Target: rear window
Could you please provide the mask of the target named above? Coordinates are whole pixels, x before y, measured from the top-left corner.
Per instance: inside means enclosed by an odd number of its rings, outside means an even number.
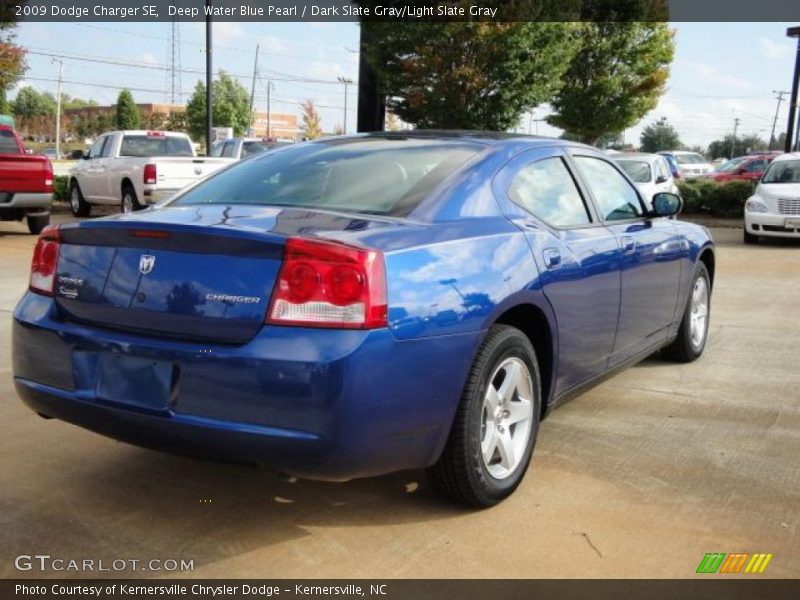
[[[268,150],[276,144],[271,145],[265,142],[259,141],[249,141],[243,143],[242,152],[242,157],[244,157],[264,152]]]
[[[680,154],[674,154],[675,158],[678,164],[684,165],[693,164],[703,164],[707,161],[700,155],[696,153],[682,153]]]
[[[478,144],[460,141],[440,140],[362,138],[304,144],[264,154],[220,172],[177,198],[170,204],[178,206],[204,204],[248,204],[323,209],[391,216],[404,216],[412,212],[433,189],[483,148]]]
[[[651,179],[651,169],[649,164],[643,161],[625,160],[618,160],[617,162],[632,180],[637,183],[648,183]]]
[[[3,129],[5,130],[0,130],[0,154],[19,154],[20,151],[12,131]]]
[[[130,157],[149,157],[172,156],[180,156],[184,157],[193,156],[191,145],[188,138],[180,136],[158,136],[136,135],[127,135],[123,137],[120,149],[119,156]]]

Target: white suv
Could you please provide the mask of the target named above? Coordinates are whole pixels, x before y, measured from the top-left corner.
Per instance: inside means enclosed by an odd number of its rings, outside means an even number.
[[[757,243],[759,236],[770,236],[788,238],[800,238],[800,151],[781,155],[775,158],[768,167],[754,193],[745,203],[745,219],[744,242],[750,244]]]

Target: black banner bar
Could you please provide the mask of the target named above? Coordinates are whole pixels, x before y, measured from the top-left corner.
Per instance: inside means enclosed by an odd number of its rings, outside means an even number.
[[[211,16],[215,21],[312,22],[342,22],[364,20],[405,22],[445,21],[572,21],[593,20],[584,17],[590,9],[593,16],[598,14],[598,5],[607,4],[601,12],[608,15],[601,20],[612,21],[640,20],[683,22],[747,22],[800,21],[800,1],[794,0],[629,0],[368,0],[357,1],[337,0],[317,0],[309,2],[286,0],[212,0],[210,4]],[[176,19],[182,21],[205,21],[207,16],[206,0],[0,0],[0,20],[43,22],[161,22]],[[643,18],[639,7],[644,3],[649,16]]]
[[[528,599],[533,598],[565,600],[581,599],[648,600],[779,600],[800,598],[800,580],[728,579],[721,576],[710,576],[706,579],[674,580],[272,580],[168,580],[94,580],[84,579],[62,580],[0,580],[0,596],[3,600],[30,598],[45,600],[68,600],[92,598],[101,600],[136,599],[166,600],[171,599],[258,600],[277,598],[296,600],[302,598],[337,598],[343,600],[358,600],[365,598],[376,600],[439,600],[443,598],[474,600]]]

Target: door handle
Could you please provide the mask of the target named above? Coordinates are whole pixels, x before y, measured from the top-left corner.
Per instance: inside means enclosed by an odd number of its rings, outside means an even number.
[[[555,269],[561,266],[561,254],[557,249],[553,248],[548,248],[543,251],[543,258],[546,269]]]
[[[627,235],[621,236],[621,244],[624,254],[631,254],[635,252],[636,248],[636,242],[634,238]]]

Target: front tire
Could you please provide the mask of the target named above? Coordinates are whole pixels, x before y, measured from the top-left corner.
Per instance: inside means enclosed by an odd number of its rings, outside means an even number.
[[[89,217],[91,210],[91,205],[85,201],[79,186],[77,182],[73,180],[70,185],[70,192],[69,199],[71,211],[74,217]]]
[[[496,325],[490,329],[474,361],[444,450],[437,463],[428,469],[428,477],[434,487],[451,500],[474,507],[489,507],[497,504],[514,492],[521,482],[528,467],[536,440],[541,412],[541,393],[539,369],[534,350],[528,338],[518,329],[504,325]]]
[[[50,214],[40,216],[27,216],[26,219],[28,228],[30,233],[34,235],[39,235],[45,227],[49,226],[50,220]]]
[[[743,242],[748,245],[757,244],[759,241],[759,236],[749,233],[745,227],[743,235]]]
[[[667,359],[686,363],[694,361],[702,355],[707,341],[709,324],[711,291],[710,278],[706,267],[702,262],[698,262],[695,272],[688,300],[676,339],[668,346],[663,349],[662,353]]]

